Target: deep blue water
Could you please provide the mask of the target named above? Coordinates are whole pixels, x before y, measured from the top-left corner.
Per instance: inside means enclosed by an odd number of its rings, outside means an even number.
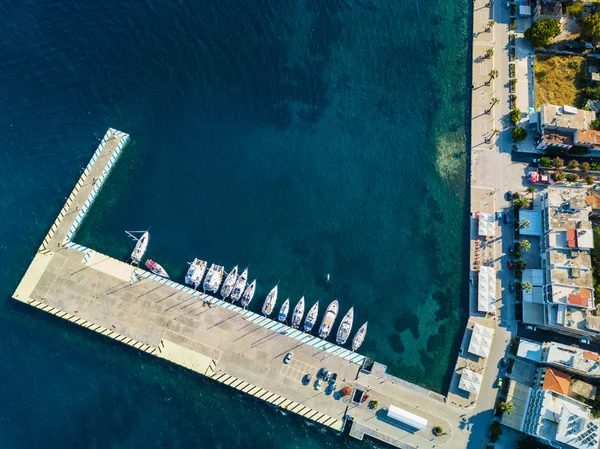
[[[355,304],[355,328],[368,318],[370,330],[360,351],[388,365],[391,373],[443,393],[464,320],[465,164],[465,129],[468,1],[464,0],[416,0],[197,1],[26,1],[1,3],[5,25],[0,33],[0,159],[2,166],[0,181],[0,294],[0,447],[5,448],[40,447],[265,447],[366,447],[371,443],[359,443],[281,413],[229,389],[14,302],[10,296],[100,138],[109,126],[128,132],[132,138],[75,241],[124,259],[130,249],[123,230],[153,227],[149,256],[159,260],[175,278],[183,276],[187,260],[198,257],[227,266],[250,264],[251,276],[260,279],[254,306],[278,280],[281,298],[306,296],[308,302],[340,300],[342,311]]]

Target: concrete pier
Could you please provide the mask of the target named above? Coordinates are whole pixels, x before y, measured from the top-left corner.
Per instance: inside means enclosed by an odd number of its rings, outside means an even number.
[[[127,264],[75,243],[72,239],[128,139],[128,135],[110,128],[44,240],[13,296],[17,300],[156,356],[165,359],[282,408],[340,432],[351,421],[350,436],[361,439],[366,435],[400,448],[425,447],[450,448],[465,447],[469,432],[461,424],[464,411],[448,404],[444,397],[387,374],[385,366],[375,362],[369,372],[362,369],[365,357],[274,321]],[[416,431],[386,420],[386,407],[393,405],[428,419],[427,429]],[[338,374],[335,392],[325,394],[325,383],[318,392],[314,387],[317,372],[322,366]],[[361,404],[352,403],[352,396],[342,396],[344,386],[365,391],[369,398]],[[283,358],[290,350],[294,353],[291,362],[284,365]],[[440,426],[444,432],[441,436],[433,436],[434,426]],[[313,377],[309,386],[301,381],[307,373]],[[379,402],[375,409],[368,407],[371,400]]]

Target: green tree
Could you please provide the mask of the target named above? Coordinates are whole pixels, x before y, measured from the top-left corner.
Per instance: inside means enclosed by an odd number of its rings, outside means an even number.
[[[498,421],[494,421],[491,425],[490,430],[490,442],[494,443],[494,442],[498,441],[499,437],[502,433],[502,429],[499,422]]]
[[[527,188],[527,192],[533,195],[535,193],[536,189],[532,186],[528,186]]]
[[[506,402],[504,400],[501,404],[501,408],[502,412],[506,413],[509,415],[513,414],[514,412],[514,405],[510,402]]]
[[[581,37],[586,40],[592,42],[596,44],[600,43],[600,13],[596,12],[588,15],[582,19],[581,24]]]
[[[524,218],[520,220],[518,225],[518,229],[526,229],[530,227],[530,221]]]
[[[516,108],[513,108],[510,114],[510,120],[513,125],[517,125],[520,122],[521,118],[521,113],[520,109]]]
[[[442,427],[440,426],[434,426],[432,430],[434,435],[437,436],[439,436],[443,434],[444,432]]]
[[[589,185],[593,185],[595,181],[594,177],[591,175],[587,175],[585,178],[586,183]]]
[[[533,289],[533,285],[530,282],[526,281],[521,284],[522,290],[528,293]]]
[[[524,140],[527,136],[527,131],[523,128],[517,126],[511,130],[511,135],[512,139],[516,142]]]
[[[524,33],[525,38],[529,40],[534,48],[538,48],[546,46],[552,39],[561,33],[561,26],[558,20],[552,19],[542,20],[535,23],[528,29]]]
[[[539,161],[539,165],[542,167],[550,167],[551,165],[551,159],[548,157],[541,157]]]
[[[564,181],[565,179],[565,173],[561,170],[559,170],[551,174],[552,179],[556,182]]]
[[[492,137],[497,134],[499,134],[499,130],[498,129],[494,129],[492,133]]]
[[[521,196],[513,200],[513,206],[518,209],[526,208],[530,206],[531,204],[531,200],[529,197]]]
[[[579,181],[579,175],[570,173],[566,175],[566,181],[570,183],[574,183]]]
[[[580,167],[582,172],[583,173],[587,173],[590,169],[590,164],[587,162],[583,162]]]
[[[485,53],[485,57],[488,59],[492,57],[494,54],[494,49],[492,48],[488,48]]]
[[[521,241],[519,246],[521,250],[527,251],[531,249],[531,244],[528,239],[527,241],[526,239]]]
[[[496,23],[492,20],[490,20],[487,25],[487,30],[490,31],[491,31],[491,30],[495,24]]]
[[[568,165],[568,168],[572,170],[577,170],[579,167],[579,162],[576,160],[571,160]]]
[[[596,118],[590,124],[590,129],[595,130],[600,130],[600,119]]]
[[[553,167],[556,168],[560,168],[564,167],[564,160],[557,156],[557,157],[553,159],[552,164]]]
[[[496,69],[492,69],[488,74],[490,78],[487,83],[487,84],[491,83],[492,80],[497,78],[499,74],[498,70]]]
[[[572,5],[567,7],[566,12],[567,10],[567,13],[575,17],[580,17],[582,14],[584,10],[584,6],[582,2],[576,2]]]
[[[515,263],[515,268],[520,271],[521,271],[525,270],[526,266],[526,263],[522,260],[517,260]]]

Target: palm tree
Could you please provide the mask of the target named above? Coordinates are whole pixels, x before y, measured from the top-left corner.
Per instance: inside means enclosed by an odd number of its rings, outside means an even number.
[[[527,192],[533,195],[535,193],[536,189],[532,186],[528,186],[527,188]]]
[[[530,221],[526,219],[521,219],[518,226],[518,229],[526,229],[530,227]]]
[[[490,31],[491,31],[492,28],[495,24],[496,23],[492,20],[490,20],[487,25],[487,30]]]
[[[486,85],[489,85],[493,79],[495,79],[498,77],[499,73],[497,69],[493,69],[487,74],[491,77],[490,78],[486,83]]]
[[[498,129],[494,129],[492,133],[492,137],[497,134],[499,134],[499,130]]]
[[[485,53],[485,57],[489,59],[490,58],[494,55],[494,51],[493,48],[488,48]]]
[[[526,281],[521,284],[522,289],[526,292],[530,292],[532,290],[533,286],[530,282]]]
[[[531,244],[528,240],[524,239],[526,240],[521,240],[519,244],[519,248],[524,251],[529,251],[527,250],[531,249]]]
[[[502,411],[503,412],[508,414],[506,415],[510,415],[514,413],[514,405],[510,402],[506,402],[502,401],[500,406]]]
[[[495,97],[493,99],[492,97],[490,108],[485,112],[488,114],[489,114],[494,106],[495,105],[498,103],[499,103],[499,99]]]

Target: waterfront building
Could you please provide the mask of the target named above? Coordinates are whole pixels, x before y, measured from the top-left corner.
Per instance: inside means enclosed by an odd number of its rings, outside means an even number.
[[[554,19],[560,21],[563,15],[562,12],[562,4],[560,0],[539,0],[535,5],[533,13],[533,21],[536,22],[540,20]]]
[[[597,388],[591,384],[575,378],[570,374],[555,368],[547,367],[542,367],[537,370],[536,375],[535,384],[545,390],[550,390],[577,400],[585,399],[590,400],[594,400],[596,395]]]
[[[540,136],[536,146],[537,150],[545,150],[549,148],[561,149],[567,151],[577,147],[585,148],[591,156],[600,156],[600,131],[590,129],[591,124],[596,118],[596,112],[578,109],[571,106],[558,106],[544,103],[539,112],[538,125]]]
[[[600,421],[591,417],[591,408],[581,402],[550,389],[528,387],[510,379],[506,402],[513,404],[514,410],[512,414],[504,413],[502,419],[502,424],[535,437],[545,443],[555,447],[567,447],[576,449],[593,448],[598,448],[600,441]]]

